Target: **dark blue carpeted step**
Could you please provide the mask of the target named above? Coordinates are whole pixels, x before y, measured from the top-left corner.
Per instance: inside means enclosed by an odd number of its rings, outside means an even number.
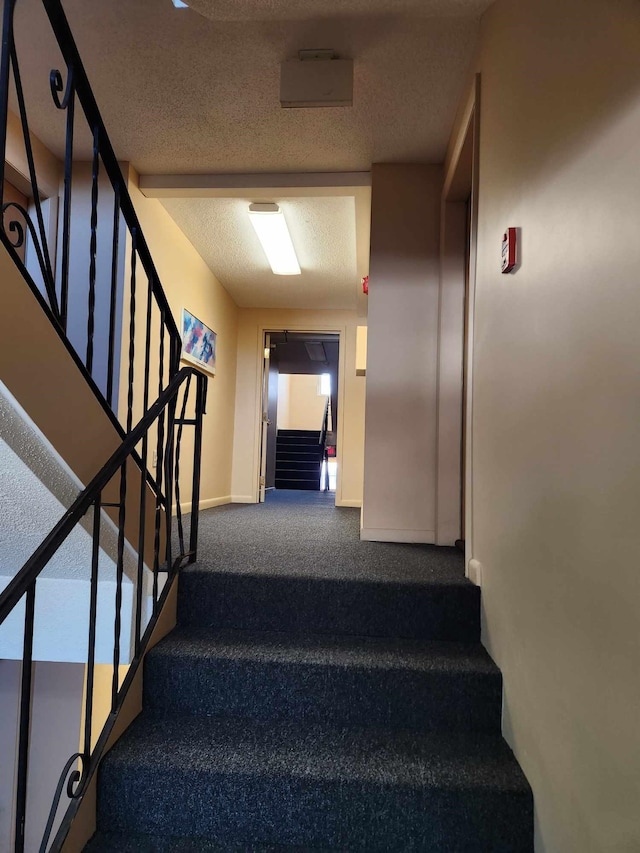
[[[300,435],[283,436],[279,434],[276,441],[278,448],[290,446],[312,446],[319,447],[319,436],[298,436]]]
[[[312,461],[282,460],[279,461],[277,467],[277,471],[283,472],[292,471],[310,471],[317,472],[319,467],[319,462],[317,459]]]
[[[188,715],[245,717],[260,720],[291,720],[347,726],[372,726],[399,729],[499,732],[501,712],[501,674],[480,644],[431,643],[360,637],[295,637],[285,634],[177,629],[150,652],[145,660],[144,709],[152,715],[165,716]]]
[[[125,833],[97,832],[84,849],[85,853],[311,853],[309,848],[274,845],[267,845],[248,843],[221,843],[201,838],[175,837],[164,835],[157,835]],[[329,851],[314,847],[312,853],[331,853]]]
[[[313,478],[296,479],[290,478],[280,478],[276,477],[275,482],[275,488],[278,489],[301,490],[318,490],[320,485],[320,480],[319,475]]]
[[[178,600],[178,622],[184,627],[202,627],[315,634],[371,636],[478,642],[480,637],[480,589],[462,577],[450,582],[414,583],[355,581],[341,579],[210,571],[195,564],[181,572]]]
[[[280,462],[286,461],[297,462],[317,462],[321,459],[321,454],[319,450],[315,450],[294,448],[295,449],[287,449],[278,453],[276,459],[276,466],[278,466]]]
[[[101,831],[212,839],[223,844],[272,844],[329,848],[365,853],[388,851],[428,851],[432,853],[532,853],[533,810],[530,790],[506,743],[497,735],[423,735],[382,730],[335,729],[243,721],[195,718],[153,720],[143,713],[108,754],[99,769],[98,826]]]
[[[278,437],[288,437],[313,439],[318,443],[321,433],[319,430],[298,430],[280,429],[276,432]]]

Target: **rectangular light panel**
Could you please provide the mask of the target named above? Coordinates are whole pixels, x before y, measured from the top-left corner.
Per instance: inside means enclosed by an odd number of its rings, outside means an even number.
[[[269,203],[251,204],[249,211],[249,217],[274,274],[279,275],[298,275],[302,273],[285,219],[277,204]]]

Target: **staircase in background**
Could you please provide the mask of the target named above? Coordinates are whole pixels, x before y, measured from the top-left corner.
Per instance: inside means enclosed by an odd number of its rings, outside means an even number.
[[[288,430],[282,429],[277,432],[275,489],[306,490],[319,490],[323,452],[323,448],[320,442],[321,432],[310,430]]]
[[[244,512],[235,532],[232,510],[207,513],[213,537],[232,540],[223,570],[204,560],[181,573],[177,628],[149,653],[145,662],[143,712],[102,762],[98,786],[98,832],[86,848],[89,853],[121,853],[147,851],[359,851],[422,851],[432,853],[533,853],[533,808],[530,788],[500,733],[502,677],[480,643],[480,590],[464,578],[463,558],[453,549],[357,542],[358,511],[336,510],[323,491],[315,497],[276,492],[263,506]],[[258,541],[271,553],[281,541],[279,570],[271,556],[263,574],[245,566]],[[327,502],[319,519],[304,509],[310,501]],[[343,538],[337,528],[347,512],[353,530]],[[309,567],[319,560],[327,568],[323,577]],[[213,554],[218,546],[213,540],[202,552]]]

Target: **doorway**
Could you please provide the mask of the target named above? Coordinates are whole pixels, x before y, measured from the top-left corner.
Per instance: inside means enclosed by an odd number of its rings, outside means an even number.
[[[339,372],[340,334],[333,332],[305,332],[282,330],[264,332],[264,357],[262,391],[262,425],[259,494],[259,499],[262,503],[271,491],[335,491],[337,470],[338,376]]]
[[[473,521],[473,444],[472,437],[473,415],[473,351],[475,284],[475,265],[477,237],[480,82],[479,74],[470,92],[445,180],[442,199],[441,266],[439,352],[438,473],[436,527],[436,544],[457,546],[465,551],[468,572],[472,555]]]

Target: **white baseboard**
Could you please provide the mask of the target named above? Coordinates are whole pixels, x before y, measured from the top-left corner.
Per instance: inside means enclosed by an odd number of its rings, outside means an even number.
[[[199,502],[199,509],[203,510],[232,503],[232,497],[230,496],[217,497],[219,498],[204,499]],[[191,511],[191,502],[187,502],[185,503],[181,503],[181,510],[183,513],[187,513]],[[175,504],[174,506],[174,515],[175,513]]]
[[[231,495],[231,503],[244,503],[251,504],[256,503],[255,497],[251,496],[241,495],[240,496],[236,495]]]
[[[362,500],[346,499],[338,501],[337,499],[335,504],[337,507],[360,508],[362,507]]]
[[[435,544],[435,532],[431,530],[406,530],[375,528],[361,528],[360,533],[360,539],[364,541],[373,541],[403,543],[418,544]]]
[[[477,560],[472,558],[469,561],[467,569],[467,576],[471,582],[478,586],[482,586],[482,564]]]

